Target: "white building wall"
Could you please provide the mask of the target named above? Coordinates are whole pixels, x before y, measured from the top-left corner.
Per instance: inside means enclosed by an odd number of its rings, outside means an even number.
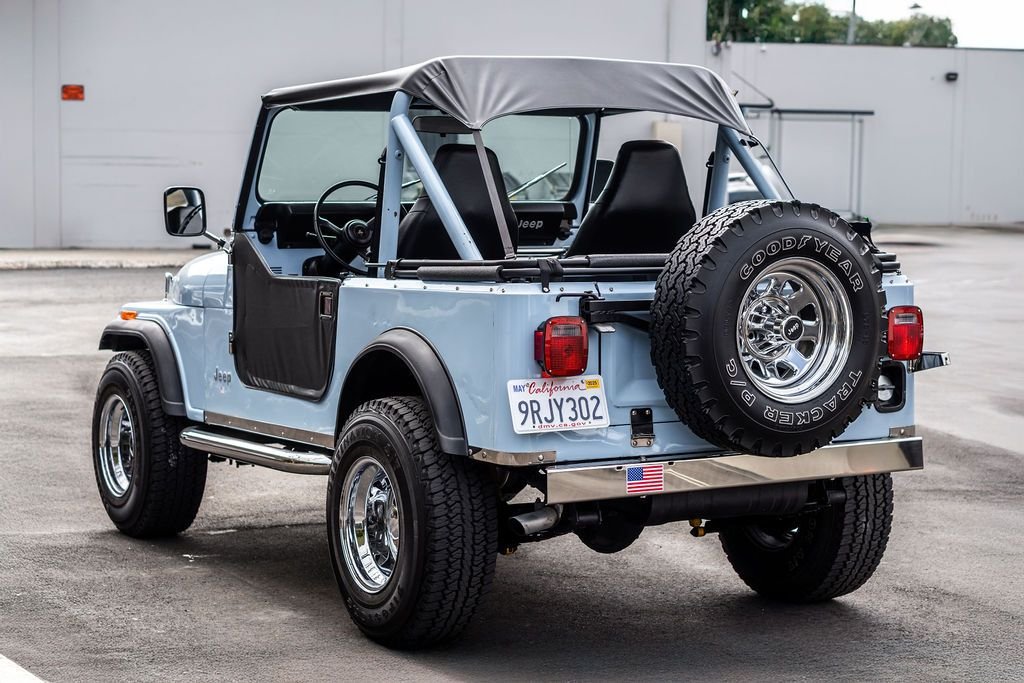
[[[1010,223],[1024,221],[1024,194],[1016,189],[1024,185],[1024,138],[1012,132],[1024,103],[1024,51],[827,46],[823,45],[737,44],[723,49],[719,57],[708,53],[707,64],[740,89],[740,101],[762,101],[733,75],[740,75],[773,99],[778,108],[871,109],[876,114],[864,121],[862,210],[879,223]],[[797,196],[845,209],[848,203],[850,141],[848,124],[840,122],[794,122],[783,124],[780,166]],[[769,139],[766,121],[754,124],[760,138]],[[959,80],[946,82],[945,73],[956,72]]]
[[[963,55],[958,103],[953,114],[957,119],[952,147],[952,165],[959,173],[953,186],[954,221],[968,223],[991,223],[1024,222],[1024,136],[1020,131],[1024,108],[1024,52],[990,51],[970,51]]]
[[[61,103],[63,236],[65,246],[182,246],[181,242],[163,234],[161,206],[163,188],[170,185],[196,185],[206,190],[210,230],[219,231],[230,224],[261,94],[281,84],[384,69],[381,35],[383,4],[372,0],[321,1],[311,0],[255,5],[243,0],[152,2],[77,0],[61,4],[61,72],[64,82],[85,84],[86,101]]]
[[[0,203],[3,225],[0,245],[16,247],[30,247],[35,244],[34,227],[34,165],[32,141],[33,128],[33,4],[32,0],[3,0],[0,4],[0,59],[3,77],[0,81]]]
[[[33,129],[31,138],[33,146],[34,225],[29,222],[20,227],[27,231],[31,228],[34,235],[34,247],[57,247],[62,244],[61,197],[61,148],[60,101],[57,95],[60,87],[59,0],[35,0],[33,8],[32,42],[33,56],[33,89],[31,97],[33,112]],[[0,223],[0,244],[4,226]]]
[[[1010,129],[1024,101],[1024,52],[944,50],[795,45],[735,45],[714,57],[704,39],[705,7],[697,0],[652,0],[642,3],[521,0],[511,3],[481,3],[470,0],[295,0],[289,3],[213,0],[1,0],[0,15],[0,247],[181,246],[162,232],[158,207],[164,186],[193,183],[206,189],[211,229],[229,225],[260,94],[274,87],[372,72],[444,54],[565,54],[704,63],[741,89],[733,70],[773,96],[780,107],[875,108],[877,115],[865,124],[863,211],[877,220],[892,222],[1010,222],[1024,220],[1022,138]],[[844,126],[793,122],[784,129],[783,167],[798,195],[843,208],[847,202],[849,141]],[[711,126],[686,121],[679,135],[693,201],[702,200],[705,158],[714,141]],[[631,115],[606,122],[601,155],[613,157],[620,141],[650,136],[658,115]],[[85,84],[85,102],[60,102],[61,83]],[[983,145],[1002,129],[1002,154],[988,154]],[[955,85],[943,81],[946,70],[961,74]]]
[[[229,225],[261,94],[275,87],[369,73],[445,54],[566,54],[696,62],[703,60],[704,6],[691,0],[655,0],[643,3],[603,3],[599,9],[570,0],[526,0],[497,4],[450,0],[416,3],[399,0],[295,0],[284,4],[242,0],[3,0],[0,4],[0,67],[5,85],[0,94],[0,190],[5,212],[0,221],[0,247],[56,246],[89,247],[182,246],[163,234],[159,204],[164,186],[190,183],[206,190],[211,229]],[[60,83],[85,84],[83,102],[58,100]],[[649,120],[634,121],[623,134],[633,137],[650,136]],[[41,68],[33,77],[32,60]]]

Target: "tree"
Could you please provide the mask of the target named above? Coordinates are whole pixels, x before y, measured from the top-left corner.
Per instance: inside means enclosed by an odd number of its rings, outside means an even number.
[[[954,47],[957,43],[957,38],[952,29],[951,21],[947,18],[941,18],[924,15],[916,15],[909,18],[890,22],[880,21],[859,23],[856,42],[860,44],[901,46],[901,45],[939,47]]]
[[[783,0],[708,0],[707,34],[710,40],[730,40],[740,42],[772,42],[845,43],[849,15],[834,14],[824,5],[814,2],[809,3]],[[903,45],[937,47],[952,47],[958,43],[949,19],[917,13],[908,18],[894,21],[857,21],[856,43],[868,45]]]
[[[798,42],[813,43],[840,43],[845,41],[847,26],[847,20],[831,13],[824,5],[816,4],[797,5],[793,20],[795,29],[794,41]]]

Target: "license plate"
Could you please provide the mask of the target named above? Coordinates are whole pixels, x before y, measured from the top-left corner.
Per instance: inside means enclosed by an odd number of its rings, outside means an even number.
[[[510,380],[507,388],[514,432],[521,434],[554,431],[579,430],[607,427],[609,423],[606,397],[602,378],[598,374],[575,378]]]

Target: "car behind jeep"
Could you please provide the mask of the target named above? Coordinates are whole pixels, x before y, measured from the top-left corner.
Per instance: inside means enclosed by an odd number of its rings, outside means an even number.
[[[175,534],[190,527],[202,500],[208,463],[228,460],[300,474],[326,475],[327,540],[338,584],[353,621],[371,638],[394,647],[414,647],[450,640],[462,632],[492,581],[497,554],[568,533],[601,554],[625,550],[648,526],[685,521],[695,537],[716,532],[737,575],[759,594],[786,601],[822,601],[854,591],[874,573],[887,543],[894,505],[890,473],[923,467],[922,440],[914,434],[913,372],[947,363],[945,354],[923,352],[923,317],[896,257],[875,248],[869,226],[794,197],[751,132],[727,85],[704,67],[577,58],[448,57],[385,73],[276,90],[263,97],[229,240],[209,235],[203,191],[179,186],[164,192],[164,216],[171,235],[212,237],[219,247],[168,276],[164,300],[125,304],[99,344],[116,352],[99,382],[93,424],[93,456],[100,497],[116,527],[135,538]],[[706,176],[688,184],[677,148],[655,139],[624,142],[613,160],[597,158],[603,123],[634,111],[695,118],[718,126]],[[744,170],[760,198],[728,204],[730,167]],[[704,189],[700,207],[690,201],[694,186]]]

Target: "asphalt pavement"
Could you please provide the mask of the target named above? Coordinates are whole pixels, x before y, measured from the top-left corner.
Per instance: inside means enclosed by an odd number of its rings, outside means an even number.
[[[1024,234],[975,230],[923,229],[882,232],[914,279],[926,318],[926,348],[951,352],[954,365],[918,376],[918,422],[926,441],[926,470],[895,475],[895,524],[888,551],[874,578],[861,591],[826,604],[788,607],[762,600],[747,590],[728,565],[715,536],[694,540],[685,524],[648,529],[630,549],[610,557],[593,553],[572,536],[530,546],[499,560],[495,586],[464,639],[443,650],[400,654],[364,639],[346,616],[329,564],[323,520],[325,479],[211,464],[206,496],[193,529],[173,540],[140,541],[117,534],[100,505],[89,456],[89,426],[94,388],[109,354],[95,350],[100,331],[122,302],[162,296],[163,270],[45,270],[0,272],[0,643],[0,655],[47,680],[113,681],[136,680],[598,680],[645,679],[786,680],[1024,680],[1024,450],[1017,437],[1024,425],[1024,365],[1021,361]]]

